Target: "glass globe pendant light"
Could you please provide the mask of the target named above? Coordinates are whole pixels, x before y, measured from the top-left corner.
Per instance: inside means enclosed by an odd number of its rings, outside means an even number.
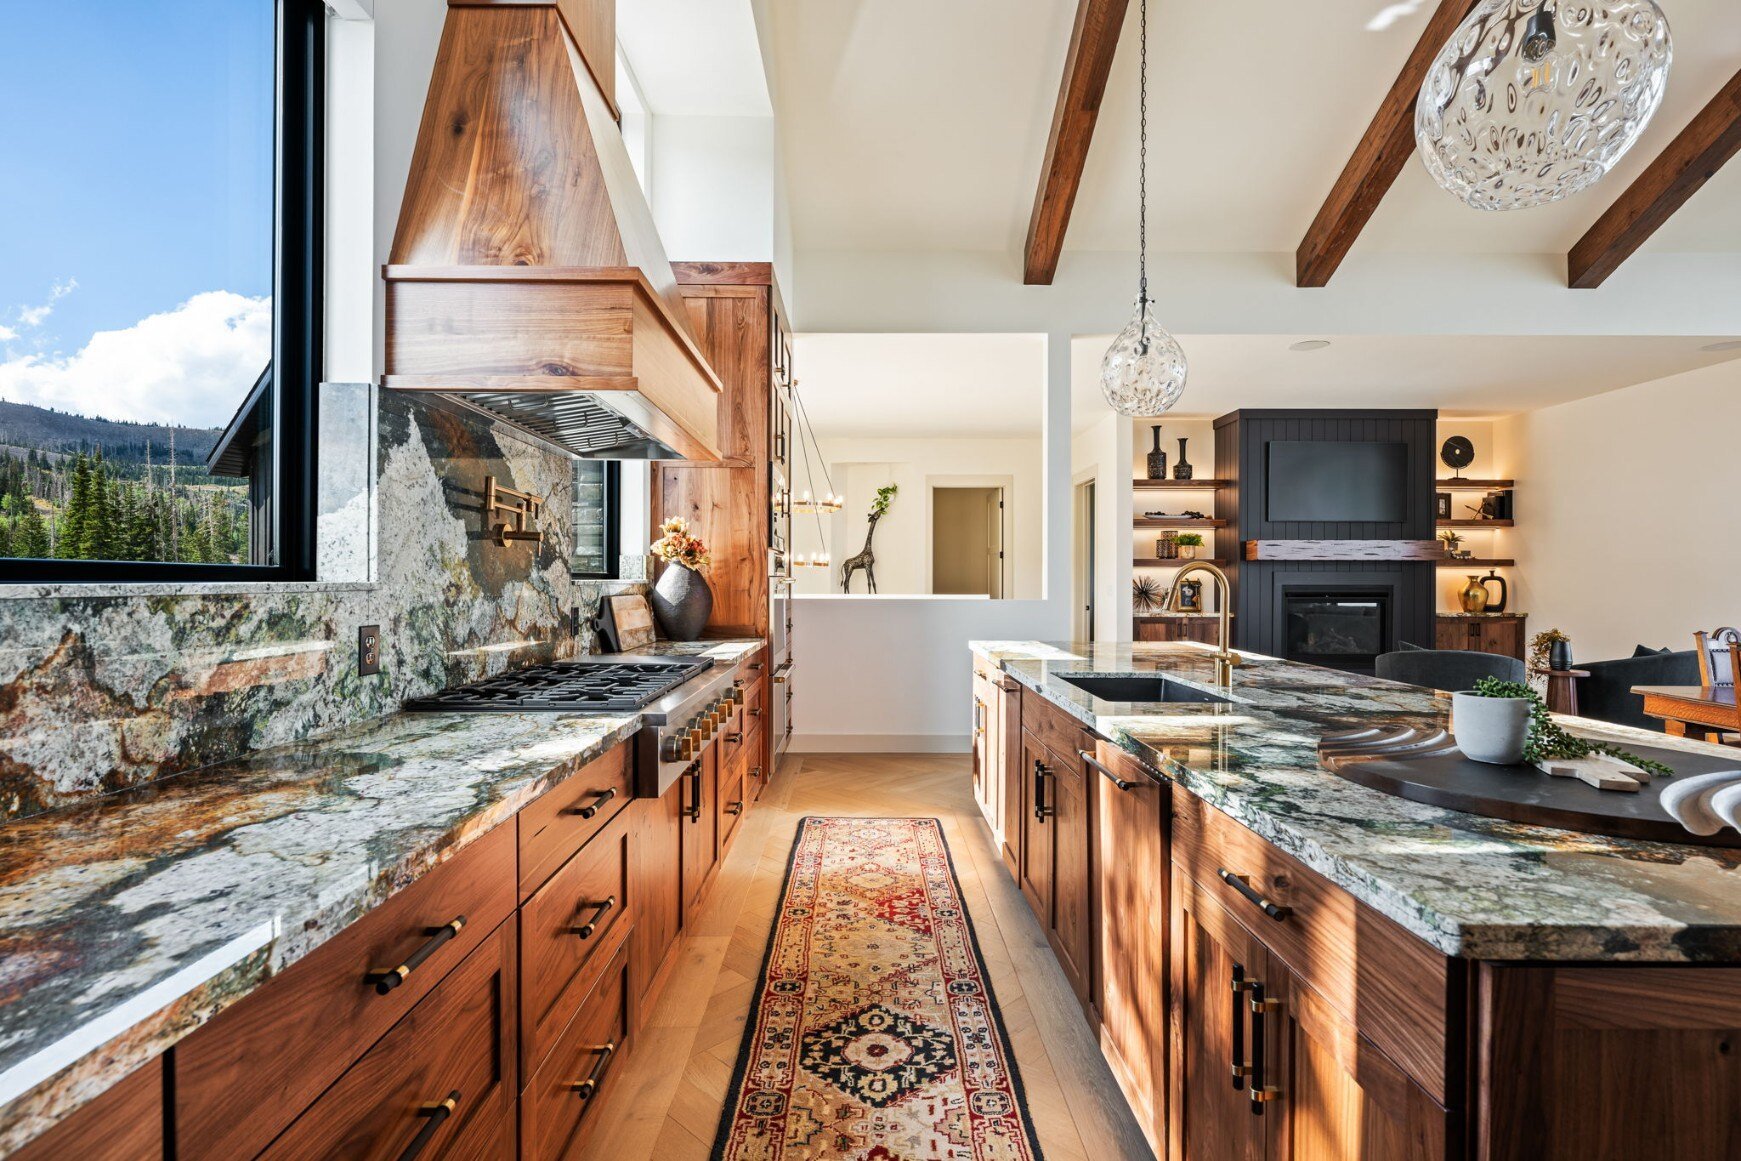
[[[1415,124],[1418,149],[1434,181],[1475,209],[1505,210],[1542,205],[1568,197],[1600,180],[1637,140],[1661,103],[1672,55],[1669,22],[1653,0],[1481,0],[1434,59],[1417,100]]]
[[[1140,1],[1139,223],[1139,289],[1132,318],[1105,353],[1101,369],[1101,390],[1111,408],[1119,414],[1136,417],[1160,415],[1172,408],[1182,394],[1187,374],[1186,357],[1178,341],[1155,320],[1147,289],[1146,264],[1147,0]]]

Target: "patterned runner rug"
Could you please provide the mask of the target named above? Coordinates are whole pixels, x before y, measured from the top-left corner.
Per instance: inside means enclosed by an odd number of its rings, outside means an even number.
[[[713,1153],[714,1161],[810,1161],[840,1158],[856,1161],[1040,1161],[1009,1044],[939,824],[935,819],[811,818],[801,820],[782,898]]]

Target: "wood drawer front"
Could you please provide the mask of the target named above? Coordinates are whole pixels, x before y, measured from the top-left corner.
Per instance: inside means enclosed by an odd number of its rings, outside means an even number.
[[[261,1156],[269,1161],[338,1157],[363,1161],[391,1161],[402,1156],[432,1122],[427,1111],[453,1099],[452,1113],[436,1123],[419,1157],[511,1156],[516,1077],[515,1052],[515,922],[510,918],[382,1038]]]
[[[718,805],[718,839],[719,851],[723,854],[748,808],[750,789],[747,779],[748,762],[747,755],[743,755],[728,768],[722,767]]]
[[[520,898],[527,898],[560,866],[615,817],[633,797],[633,756],[635,744],[632,740],[620,744],[591,763],[574,776],[522,809],[518,814]]]
[[[523,905],[521,914],[522,996],[522,1073],[529,1076],[549,1051],[635,922],[638,906],[631,887],[636,832],[633,810],[622,812]]]
[[[720,754],[719,760],[723,769],[727,765],[735,764],[748,739],[749,719],[740,706],[720,728],[717,735]]]
[[[1447,1014],[1452,1001],[1450,967],[1444,956],[1279,849],[1189,793],[1174,798],[1173,856],[1199,885],[1286,963],[1303,982],[1312,987],[1439,1102],[1447,1103]],[[1245,878],[1251,890],[1286,911],[1284,919],[1273,918],[1221,877],[1221,870]]]
[[[611,1093],[611,1079],[625,1050],[630,1024],[629,942],[614,954],[591,994],[524,1091],[520,1099],[521,1157],[525,1161],[551,1161],[582,1156],[585,1140],[597,1118],[590,1114]],[[597,1080],[590,1096],[584,1096],[579,1086],[591,1077]],[[600,1056],[604,1045],[615,1045],[608,1059]]]
[[[164,1082],[163,1057],[154,1058],[10,1156],[12,1161],[65,1161],[71,1157],[81,1161],[150,1161],[164,1157]]]
[[[1080,767],[1079,751],[1086,746],[1092,746],[1092,734],[1083,723],[1052,705],[1040,695],[1024,687],[1021,696],[1021,717],[1023,728],[1052,753],[1059,766]]]
[[[263,1148],[514,911],[515,830],[505,824],[483,836],[180,1043],[175,1049],[173,1067],[177,1155],[183,1159],[252,1157]],[[403,965],[449,922],[463,916],[466,924],[384,995],[368,977],[372,971]]]
[[[767,684],[764,678],[757,676],[747,682],[744,688],[744,706],[743,711],[748,734],[753,735],[762,730],[768,715],[766,707],[768,703],[766,694]]]

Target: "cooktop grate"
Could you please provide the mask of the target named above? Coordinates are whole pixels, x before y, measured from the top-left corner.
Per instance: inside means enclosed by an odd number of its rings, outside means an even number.
[[[530,667],[407,701],[404,708],[413,711],[465,712],[621,712],[641,708],[714,664],[710,658],[696,658],[647,663],[609,663],[561,662]]]

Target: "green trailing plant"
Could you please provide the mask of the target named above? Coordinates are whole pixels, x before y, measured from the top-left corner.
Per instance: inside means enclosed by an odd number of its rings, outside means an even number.
[[[887,513],[898,490],[898,485],[892,484],[878,488],[870,510],[870,517],[879,518]]]
[[[1544,761],[1578,759],[1598,753],[1626,762],[1657,776],[1670,776],[1675,772],[1662,763],[1647,759],[1610,744],[1577,737],[1569,733],[1554,721],[1543,699],[1527,684],[1485,676],[1476,682],[1473,692],[1484,697],[1525,700],[1530,703],[1530,726],[1524,749],[1524,762],[1534,765]]]
[[[1182,547],[1200,547],[1205,543],[1202,534],[1191,532],[1186,532],[1178,535],[1176,539],[1177,544]]]

